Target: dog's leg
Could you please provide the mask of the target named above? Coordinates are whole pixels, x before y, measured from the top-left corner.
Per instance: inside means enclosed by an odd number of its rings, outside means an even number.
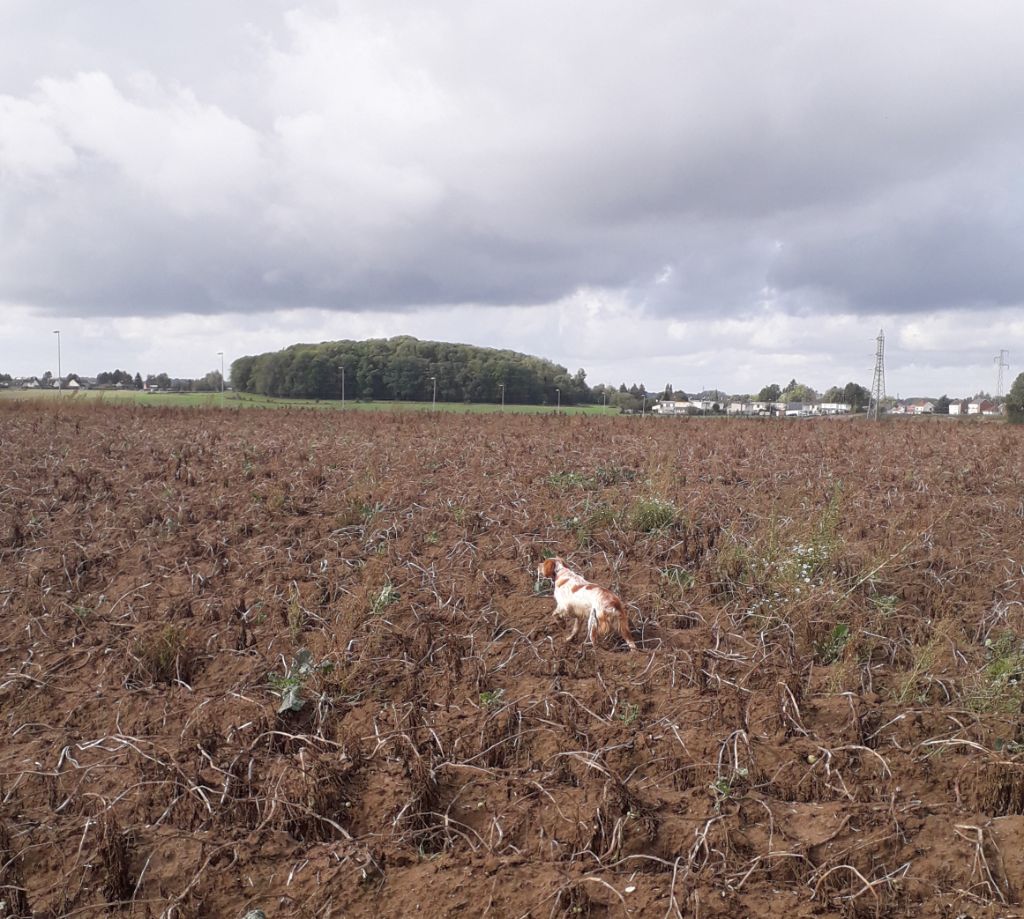
[[[587,637],[588,640],[593,646],[594,642],[595,633],[598,632],[598,610],[595,604],[591,609],[588,620]]]
[[[579,617],[573,617],[573,625],[570,633],[566,636],[565,641],[567,644],[573,642],[580,630],[581,620]]]
[[[636,651],[637,647],[632,637],[629,626],[628,616],[623,609],[618,617],[618,622],[620,634],[626,642],[631,651]]]

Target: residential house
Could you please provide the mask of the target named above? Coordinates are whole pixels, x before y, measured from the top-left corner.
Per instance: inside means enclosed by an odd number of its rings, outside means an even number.
[[[761,401],[742,401],[730,403],[726,409],[727,414],[732,415],[766,415],[769,411],[769,403]]]
[[[655,403],[651,409],[652,413],[669,415],[676,414],[686,414],[688,409],[694,406],[688,401],[661,400]]]

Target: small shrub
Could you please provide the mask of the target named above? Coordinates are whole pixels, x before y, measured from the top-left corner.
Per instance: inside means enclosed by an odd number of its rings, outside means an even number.
[[[630,528],[639,532],[649,533],[668,528],[675,523],[677,512],[675,507],[672,503],[658,499],[644,499],[633,505],[629,512],[628,521]]]

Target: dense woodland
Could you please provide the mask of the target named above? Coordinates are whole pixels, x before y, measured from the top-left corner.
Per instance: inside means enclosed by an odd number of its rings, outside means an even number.
[[[546,360],[516,352],[440,342],[422,341],[406,336],[394,338],[295,345],[280,351],[239,358],[231,366],[231,381],[235,390],[270,396],[335,399],[341,397],[343,372],[346,398],[357,399],[421,401],[433,398],[433,376],[436,380],[438,402],[496,402],[502,400],[501,385],[505,386],[505,401],[518,404],[555,404],[559,397],[563,405],[596,401],[582,368],[572,375],[563,367]]]

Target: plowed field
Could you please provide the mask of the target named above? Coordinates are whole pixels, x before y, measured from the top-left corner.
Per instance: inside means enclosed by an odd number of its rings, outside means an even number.
[[[1024,895],[1024,568],[1024,435],[1001,424],[729,421],[192,410],[6,403],[0,415],[0,916],[240,917],[258,908],[268,917],[475,916],[1019,916]],[[625,598],[640,651],[631,654],[620,641],[567,644],[535,564],[552,553]]]

